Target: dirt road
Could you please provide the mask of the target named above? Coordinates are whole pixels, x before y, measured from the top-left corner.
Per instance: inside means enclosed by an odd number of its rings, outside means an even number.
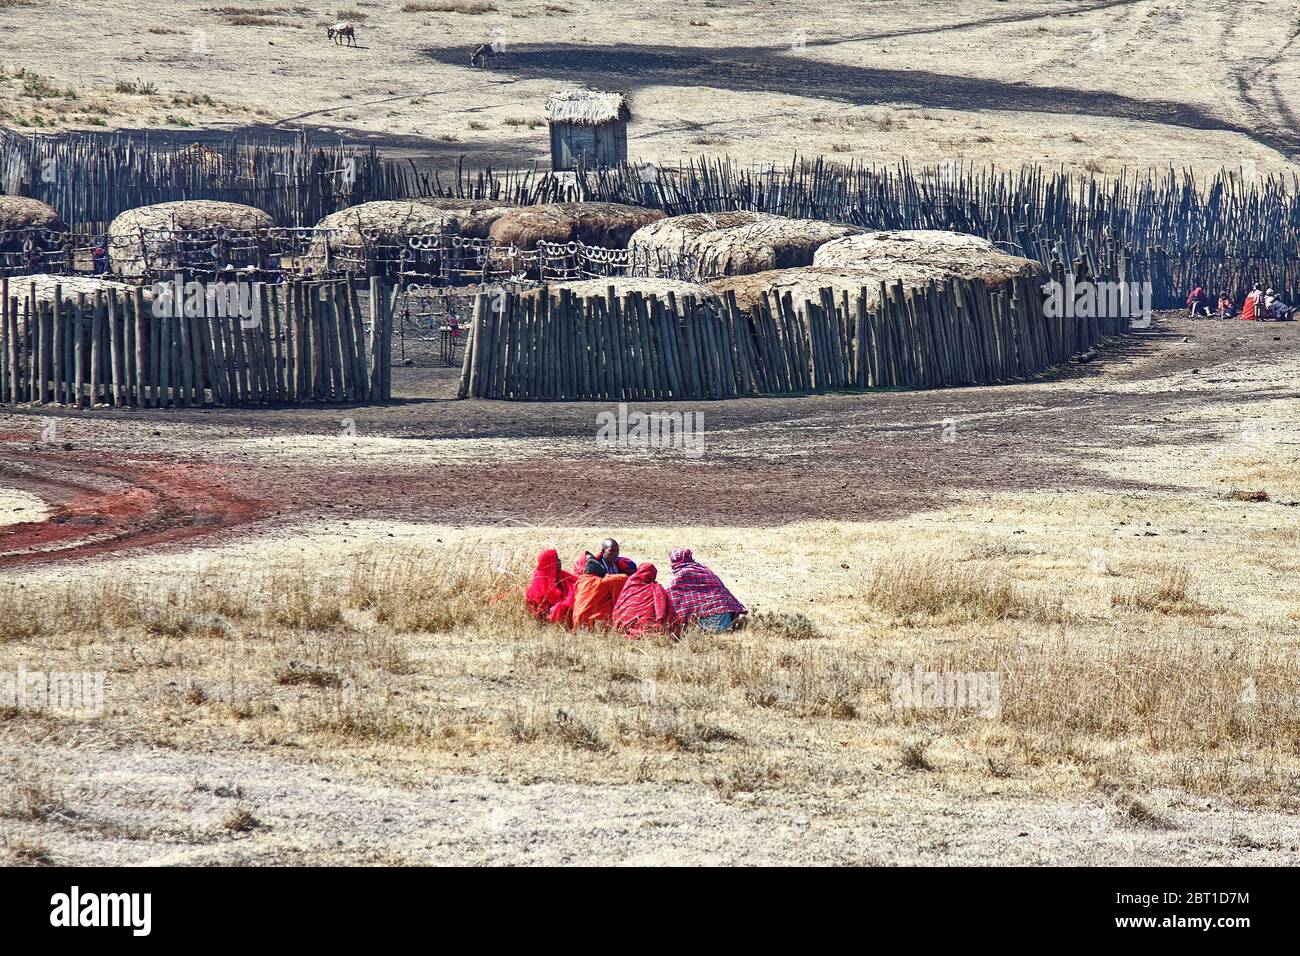
[[[1155,332],[1136,336],[1087,365],[1074,365],[1035,382],[998,387],[693,403],[705,421],[704,455],[695,457],[680,449],[610,450],[594,442],[600,403],[455,402],[456,369],[395,369],[396,402],[387,406],[79,412],[22,408],[0,412],[0,484],[41,495],[53,511],[45,521],[5,528],[0,563],[10,567],[244,532],[315,518],[425,520],[455,524],[540,522],[577,527],[616,519],[619,524],[778,525],[811,519],[870,520],[941,507],[971,492],[1114,490],[1131,484],[1092,467],[1100,453],[1130,447],[1136,429],[1156,444],[1195,441],[1194,429],[1153,427],[1208,404],[1264,402],[1294,394],[1278,383],[1253,386],[1241,370],[1300,350],[1300,325],[1191,321],[1166,315]],[[608,496],[608,487],[639,489],[636,495]],[[637,403],[631,410],[683,409]],[[53,422],[55,443],[40,438]]]

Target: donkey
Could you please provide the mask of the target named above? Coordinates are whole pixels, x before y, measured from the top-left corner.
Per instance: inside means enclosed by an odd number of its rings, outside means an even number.
[[[356,42],[354,26],[351,23],[341,22],[327,28],[327,38],[333,39],[336,44],[341,45],[346,41],[348,45],[355,46]]]
[[[475,48],[471,55],[470,62],[472,67],[477,67],[483,65],[484,61],[489,58],[505,57],[506,53],[505,43],[496,41],[490,41],[481,44]]]

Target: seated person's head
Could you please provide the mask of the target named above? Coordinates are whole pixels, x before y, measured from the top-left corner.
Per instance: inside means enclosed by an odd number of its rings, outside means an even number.
[[[611,538],[607,538],[602,543],[600,555],[607,563],[612,565],[617,562],[620,553],[618,542]]]

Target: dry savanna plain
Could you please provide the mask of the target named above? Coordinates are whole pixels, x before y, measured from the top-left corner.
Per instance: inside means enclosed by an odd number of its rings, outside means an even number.
[[[455,401],[458,368],[397,366],[391,404],[153,410],[0,408],[0,674],[101,673],[102,713],[0,705],[0,862],[29,864],[432,863],[1291,864],[1300,857],[1300,324],[1203,321],[1161,313],[1153,328],[1032,381],[1007,386],[700,402],[705,451],[605,448],[596,443],[598,404]],[[665,164],[703,155],[786,164],[795,153],[868,163],[1037,163],[1101,175],[1174,166],[1205,176],[1225,167],[1260,175],[1296,172],[1297,4],[1234,0],[879,0],[818,9],[788,1],[637,4],[580,0],[386,0],[339,6],[170,0],[112,8],[77,0],[0,0],[0,124],[20,132],[123,128],[188,139],[309,129],[433,166],[459,158],[513,168],[546,161],[545,99],[557,89],[586,85],[630,94],[629,155]],[[520,598],[538,550],[556,546],[566,563],[610,534],[667,578],[669,550],[691,546],[753,612],[741,631],[672,642],[564,632],[526,616]],[[909,706],[899,687],[929,673],[981,675],[974,706]],[[471,48],[504,41],[507,55],[471,69]],[[326,25],[354,22],[357,47],[329,42]]]
[[[437,862],[1284,863],[1300,857],[1300,606],[1293,583],[1300,562],[1297,326],[1164,319],[1151,331],[1037,382],[1000,387],[703,403],[705,454],[598,447],[594,404],[454,402],[454,369],[397,369],[394,404],[359,408],[3,413],[0,476],[10,511],[0,603],[0,671],[103,672],[102,716],[10,709],[0,715],[0,833],[15,862]],[[687,545],[725,577],[754,615],[742,632],[667,642],[565,632],[525,616],[519,596],[537,550],[555,545],[567,559],[613,533],[631,556],[666,566],[669,549]],[[897,688],[918,671],[997,675],[998,697],[955,707],[908,707]]]

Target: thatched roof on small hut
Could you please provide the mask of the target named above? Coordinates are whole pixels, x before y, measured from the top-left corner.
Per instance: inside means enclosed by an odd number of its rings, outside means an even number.
[[[234,231],[272,228],[275,223],[270,214],[254,207],[230,202],[207,200],[179,200],[130,209],[119,214],[109,225],[109,257],[113,272],[126,275],[137,275],[143,271],[146,250],[152,267],[164,269],[173,268],[179,264],[160,261],[161,245],[147,236],[151,232],[160,232],[214,230],[219,227]],[[250,265],[261,266],[257,261],[244,261],[237,255],[229,261],[236,266]],[[146,236],[142,245],[142,232]]]
[[[519,250],[532,250],[541,242],[566,243],[572,241],[608,248],[625,248],[632,235],[641,227],[664,218],[662,211],[614,203],[589,202],[540,204],[508,210],[493,222],[488,234],[495,243],[514,246]]]
[[[568,123],[582,125],[598,125],[618,121],[626,122],[631,119],[630,109],[622,93],[580,90],[572,90],[554,93],[546,102],[546,114],[548,123]]]
[[[608,289],[612,286],[620,298],[633,291],[647,298],[654,297],[667,304],[670,294],[681,304],[690,296],[700,303],[720,305],[720,298],[710,286],[673,279],[637,277],[603,277],[548,284],[553,296],[563,289],[582,299],[606,296]],[[541,289],[533,289],[527,294],[538,294]]]
[[[746,310],[759,303],[764,291],[778,298],[789,291],[798,306],[806,299],[817,302],[821,288],[831,288],[837,297],[845,292],[855,299],[863,286],[873,287],[873,280],[865,274],[854,270],[810,267],[780,269],[730,276],[712,281],[708,284],[722,297],[728,292],[734,293],[739,307]]]
[[[0,195],[0,233],[11,231],[33,229],[42,229],[58,232],[67,232],[67,226],[54,208],[41,201],[27,197]],[[14,245],[21,245],[22,239],[16,236],[7,236],[0,234],[0,249],[7,251]]]
[[[980,278],[990,285],[998,285],[1020,276],[1041,276],[1045,271],[1038,262],[999,251],[992,243],[979,237],[959,233],[936,231],[894,231],[869,233],[829,243],[818,250],[813,260],[816,267],[852,270],[891,282],[897,279],[909,285],[923,285],[932,278],[938,281],[951,277],[966,279]]]
[[[898,261],[927,260],[972,254],[998,253],[997,247],[989,240],[969,234],[937,230],[889,230],[867,232],[828,243],[819,249],[813,260],[813,265],[833,267],[851,266],[883,260]]]

